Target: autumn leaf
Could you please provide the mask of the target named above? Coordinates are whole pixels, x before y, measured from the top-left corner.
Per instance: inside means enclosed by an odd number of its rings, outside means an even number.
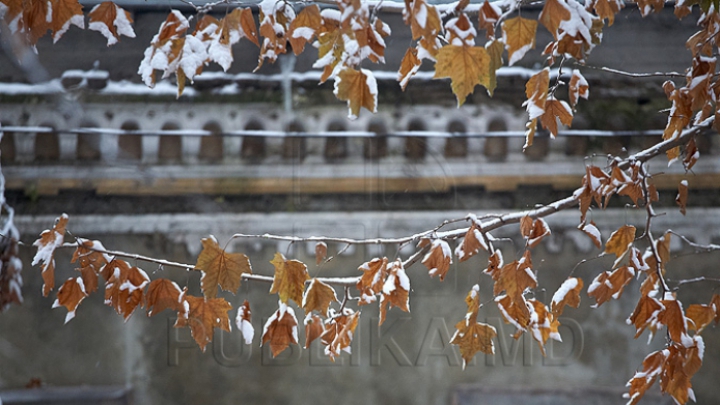
[[[79,244],[75,251],[70,263],[78,263],[81,267],[75,270],[80,270],[86,292],[89,294],[97,290],[98,286],[98,275],[103,267],[108,263],[110,259],[108,255],[99,252],[96,250],[106,250],[100,241],[95,241],[78,239]]]
[[[510,296],[504,294],[505,295],[499,295],[495,297],[495,301],[503,317],[504,322],[512,324],[519,331],[524,331],[528,326],[530,322],[530,314],[527,301],[521,296],[519,301],[513,300]]]
[[[130,13],[110,1],[106,1],[97,5],[90,11],[88,29],[97,31],[107,38],[107,46],[115,45],[119,40],[119,36],[123,35],[131,38],[135,38],[135,33],[132,27],[133,22]]]
[[[691,138],[686,145],[685,150],[685,156],[683,160],[683,164],[686,171],[690,171],[695,164],[700,159],[700,153],[697,148],[696,143],[694,138]]]
[[[337,302],[337,297],[334,289],[327,284],[315,278],[314,277],[302,298],[302,307],[306,314],[316,310],[321,314],[327,316],[330,303]]]
[[[204,272],[201,281],[201,286],[203,293],[206,298],[212,298],[216,297],[218,287],[226,291],[230,291],[234,294],[239,288],[241,283],[242,273],[252,274],[252,268],[249,260],[246,255],[239,253],[228,253],[221,249],[216,239],[212,235],[208,238],[202,238],[202,243],[203,249],[198,257],[195,267],[195,269]]]
[[[334,86],[334,93],[339,100],[347,101],[348,107],[348,118],[352,120],[357,118],[360,112],[360,108],[363,107],[374,114],[377,110],[377,84],[372,72],[366,69],[362,69],[358,70],[350,68],[344,68],[336,75]]]
[[[52,30],[53,42],[57,42],[65,32],[69,29],[70,25],[74,25],[84,30],[84,15],[82,11],[82,7],[78,0],[52,0],[52,20],[50,23],[50,29]]]
[[[307,42],[311,41],[312,39],[321,28],[322,21],[318,5],[310,5],[303,9],[290,24],[287,35],[295,55],[302,53]]]
[[[494,295],[497,296],[504,291],[515,302],[521,301],[522,295],[526,289],[533,289],[537,287],[537,280],[533,271],[530,251],[526,250],[522,258],[507,264],[502,267],[494,286]]]
[[[562,21],[571,19],[571,15],[566,5],[564,0],[546,0],[542,10],[539,16],[539,20],[557,41],[559,28]]]
[[[238,329],[242,335],[246,345],[251,345],[254,335],[254,329],[251,322],[251,314],[250,305],[248,300],[244,300],[243,304],[238,308],[238,310],[235,322]]]
[[[544,112],[540,117],[540,122],[550,133],[552,138],[556,137],[558,133],[558,130],[557,119],[564,125],[571,126],[573,118],[572,110],[568,104],[562,100],[558,100],[551,96],[547,100],[544,108]]]
[[[377,258],[365,263],[358,268],[363,274],[357,283],[356,286],[360,293],[359,305],[365,305],[376,301],[376,295],[382,291],[383,285],[387,277],[387,269],[388,259],[384,257],[383,259]]]
[[[715,317],[716,312],[711,305],[697,304],[693,304],[688,306],[685,314],[688,319],[692,321],[688,324],[688,328],[696,331],[697,334],[701,333],[705,327],[711,323]]]
[[[126,261],[115,259],[106,265],[106,267],[111,275],[106,282],[105,295],[105,304],[111,307],[127,321],[137,307],[142,304],[143,300],[145,286],[149,283],[149,278],[144,271],[136,267],[131,267]]]
[[[710,305],[710,306],[714,308],[715,312],[715,318],[714,318],[716,325],[720,322],[720,294],[714,294],[711,300]]]
[[[655,13],[658,13],[663,10],[665,4],[664,0],[637,0],[637,5],[643,17],[647,16],[654,10]]]
[[[660,301],[664,308],[658,316],[658,322],[664,324],[667,328],[669,336],[673,341],[681,343],[686,341],[689,337],[687,334],[687,323],[682,306],[672,293],[666,293],[665,299]]]
[[[488,71],[489,75],[488,84],[486,87],[491,98],[494,94],[494,90],[497,86],[497,70],[503,65],[502,55],[504,51],[504,46],[502,42],[498,40],[492,40],[494,41],[489,41],[484,45],[489,57],[489,69]]]
[[[293,7],[284,3],[264,2],[259,4],[259,20],[260,24],[259,33],[264,38],[262,42],[257,66],[254,71],[256,71],[262,66],[265,59],[269,60],[273,64],[279,55],[286,53],[288,38],[287,33],[290,24],[295,17]]]
[[[557,341],[562,341],[558,330],[560,324],[556,317],[552,316],[546,305],[535,299],[530,299],[526,302],[530,303],[529,308],[532,312],[527,330],[528,329],[532,336],[537,342],[543,356],[546,356],[545,346],[549,338],[551,338]]]
[[[410,78],[416,74],[420,67],[422,62],[418,57],[417,49],[411,47],[407,49],[407,50],[401,62],[399,70],[397,79],[400,85],[403,92],[407,86],[409,82]]]
[[[563,312],[565,306],[568,305],[574,308],[578,308],[580,303],[580,292],[583,287],[583,283],[582,279],[575,277],[570,277],[564,281],[555,293],[551,301],[551,311],[554,318],[557,319]]]
[[[684,215],[686,214],[687,201],[688,197],[688,184],[687,180],[682,180],[678,185],[678,193],[675,200],[680,209],[681,214]]]
[[[458,107],[463,105],[468,95],[474,92],[475,86],[480,85],[490,88],[490,57],[486,49],[482,47],[472,46],[459,46],[450,44],[440,48],[436,56],[437,62],[435,66],[435,73],[432,79],[450,78],[453,92],[456,96],[458,101]]]
[[[327,257],[327,245],[323,242],[318,242],[315,247],[316,265],[320,265]]]
[[[497,23],[501,14],[502,14],[502,10],[498,6],[491,2],[486,0],[483,3],[478,12],[479,18],[478,28],[486,30],[486,36],[488,40],[489,40],[495,37],[495,26]]]
[[[333,317],[329,320],[321,337],[321,342],[326,346],[325,353],[334,362],[336,357],[340,355],[342,350],[351,353],[351,344],[359,319],[360,312],[353,312],[349,309],[345,309],[344,314]]]
[[[523,104],[526,108],[528,112],[530,120],[541,117],[545,111],[546,102],[548,98],[549,74],[550,73],[549,68],[544,68],[544,69],[532,75],[526,84],[526,95],[527,99]]]
[[[526,216],[521,219],[521,234],[526,239],[528,248],[534,248],[544,237],[551,234],[550,228],[542,218],[533,219],[528,216]]]
[[[570,104],[574,110],[579,98],[583,98],[587,100],[589,96],[589,86],[587,81],[582,75],[579,70],[573,69],[568,89]]]
[[[624,8],[625,4],[622,0],[596,0],[591,3],[597,15],[603,20],[608,19],[608,26],[612,26],[614,22],[615,16],[620,10]]]
[[[148,316],[153,316],[167,309],[183,314],[187,311],[183,304],[185,301],[185,291],[182,291],[176,283],[168,279],[163,278],[159,278],[149,283],[145,297],[145,305]]]
[[[305,282],[311,278],[308,274],[306,265],[298,260],[287,260],[282,254],[278,252],[270,263],[274,265],[275,271],[272,285],[270,291],[271,294],[278,293],[281,302],[285,304],[291,299],[297,304],[301,305],[303,301],[303,293],[305,289]]]
[[[52,230],[45,230],[40,234],[40,238],[35,241],[32,245],[37,247],[37,251],[31,263],[32,266],[40,264],[42,278],[44,282],[43,287],[43,296],[47,296],[54,287],[54,272],[55,266],[54,253],[55,249],[59,247],[63,244],[65,231],[69,217],[65,214],[63,214],[55,220],[55,224]]]
[[[476,254],[481,248],[487,251],[488,247],[482,234],[482,232],[478,227],[474,221],[472,221],[471,225],[466,234],[461,244],[456,247],[455,254],[458,258],[458,262],[464,262]]]
[[[441,281],[443,281],[452,263],[452,252],[447,242],[441,239],[433,239],[428,252],[422,260],[422,264],[428,268],[431,277],[438,275]]]
[[[264,345],[269,342],[270,348],[274,358],[291,344],[298,344],[298,332],[297,327],[298,323],[293,308],[288,306],[284,302],[279,302],[279,308],[267,321],[264,327],[261,345]]]
[[[477,322],[478,311],[480,307],[479,294],[479,287],[476,283],[467,295],[465,300],[468,308],[465,318],[456,324],[456,330],[449,343],[459,346],[460,352],[463,359],[463,370],[478,351],[488,354],[494,354],[494,348],[493,339],[497,334],[496,330],[493,326]]]
[[[508,52],[508,65],[510,66],[522,59],[527,52],[535,47],[535,40],[537,28],[537,20],[523,18],[519,16],[505,20],[502,24],[503,42]]]
[[[613,268],[615,268],[626,253],[633,243],[635,238],[636,228],[631,225],[624,225],[610,235],[606,243],[604,252],[600,255],[610,254],[614,254],[616,258]]]
[[[212,342],[213,334],[213,328],[219,328],[224,331],[230,332],[230,324],[228,314],[232,307],[224,298],[210,298],[198,297],[187,295],[185,299],[189,309],[187,313],[187,317],[179,316],[174,326],[178,328],[190,326],[191,334],[204,353],[208,343]]]
[[[651,353],[643,361],[642,370],[638,371],[632,379],[628,382],[627,386],[629,386],[629,393],[625,394],[624,397],[630,400],[626,405],[636,405],[646,392],[656,381],[662,371],[662,367],[665,362],[665,352],[662,350]]]
[[[410,1],[405,1],[405,8],[403,12],[403,18],[406,24],[411,26],[412,39],[416,40],[420,38],[430,39],[435,37],[442,32],[442,20],[439,12],[435,6],[428,4],[423,0],[414,0]]]
[[[57,298],[53,305],[53,309],[61,306],[65,306],[68,312],[65,319],[65,324],[75,317],[75,311],[84,298],[88,296],[81,278],[77,277],[78,278],[70,278],[58,289]]]
[[[325,331],[323,323],[321,318],[317,315],[308,313],[304,321],[305,329],[305,339],[306,337],[304,348],[307,349],[309,348],[311,343],[322,335]]]
[[[400,259],[389,264],[387,270],[388,275],[383,285],[380,301],[380,314],[379,325],[382,325],[386,317],[387,308],[397,307],[406,312],[410,312],[409,307],[410,278],[406,274]]]
[[[502,254],[500,250],[495,250],[490,256],[488,260],[489,261],[488,266],[483,272],[487,274],[493,278],[493,280],[497,281],[500,275],[502,267],[504,266],[503,258]]]
[[[598,248],[602,248],[602,236],[599,230],[596,226],[594,222],[591,221],[590,223],[581,223],[578,227],[579,231],[580,230],[588,236],[592,241],[594,245]]]
[[[628,320],[629,323],[635,326],[636,330],[635,338],[639,337],[646,328],[650,327],[651,332],[653,332],[657,329],[658,317],[665,308],[661,302],[654,298],[643,294],[638,302],[634,311]]]
[[[607,271],[601,273],[596,277],[588,288],[588,296],[595,298],[596,302],[593,307],[598,307],[612,298],[617,300],[621,295],[625,286],[629,283],[636,274],[633,267],[625,266],[621,266],[611,272]]]
[[[243,38],[246,38],[259,47],[257,28],[250,8],[236,8],[219,21],[209,15],[205,15],[197,24],[193,36],[198,37],[206,44],[208,51],[208,59],[217,63],[226,71],[229,69],[234,59],[232,51],[232,46],[237,43]]]

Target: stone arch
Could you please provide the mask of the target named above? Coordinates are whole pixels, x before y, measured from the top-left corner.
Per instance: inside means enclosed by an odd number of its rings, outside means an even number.
[[[306,138],[301,136],[287,136],[283,142],[283,158],[288,159],[302,161],[306,155]],[[290,133],[305,133],[306,131],[305,127],[301,121],[297,120],[294,120],[286,126],[286,131]]]
[[[325,138],[325,146],[324,155],[327,160],[335,160],[347,157],[348,153],[348,142],[347,137],[339,137],[331,136]],[[326,131],[337,132],[343,132],[347,130],[346,123],[340,120],[334,120],[329,123]]]
[[[122,160],[131,160],[138,161],[142,159],[143,150],[142,145],[142,135],[136,134],[123,134],[118,136],[118,158]],[[135,121],[126,121],[121,125],[120,129],[126,131],[139,131],[141,126]]]
[[[201,137],[200,142],[199,159],[202,161],[216,162],[222,160],[223,156],[223,145],[222,128],[218,122],[210,121],[203,126],[203,130],[209,131],[211,135]]]
[[[487,159],[491,161],[502,161],[506,159],[508,151],[508,141],[507,137],[493,136],[488,136],[485,140],[483,150],[483,152]],[[487,132],[503,132],[507,131],[507,122],[503,119],[498,117],[491,120],[488,125]]]
[[[467,157],[468,141],[467,136],[463,136],[467,131],[467,126],[462,120],[457,119],[450,122],[447,127],[447,132],[451,134],[450,138],[447,139],[445,145],[445,157]]]
[[[388,131],[384,121],[377,119],[370,122],[367,128],[368,132],[373,132],[376,136],[364,139],[364,158],[372,160],[387,156],[387,136]]]
[[[158,149],[158,158],[161,162],[170,163],[176,163],[181,161],[182,157],[182,137],[178,135],[160,135]],[[162,126],[161,130],[165,131],[178,130],[180,129],[179,125],[174,122],[167,122]]]
[[[243,136],[240,154],[242,158],[252,161],[260,161],[265,157],[266,151],[265,138],[261,136]],[[259,120],[253,119],[246,124],[244,130],[263,130],[265,129],[263,125]]]
[[[427,148],[427,141],[422,137],[411,136],[406,138],[405,143],[405,156],[412,160],[419,160],[424,159]],[[408,123],[407,130],[410,131],[426,131],[427,127],[424,121],[419,118],[414,118]]]
[[[60,148],[59,137],[56,132],[46,132],[42,133],[37,133],[35,138],[34,147],[35,160],[43,162],[58,161],[60,157]],[[54,125],[45,123],[40,126],[46,127],[50,127],[54,129]]]

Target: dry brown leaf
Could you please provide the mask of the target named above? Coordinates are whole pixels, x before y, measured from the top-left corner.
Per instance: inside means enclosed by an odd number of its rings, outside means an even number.
[[[309,348],[311,343],[322,335],[325,331],[322,319],[318,315],[312,314],[308,314],[304,321],[305,329],[305,335],[306,339],[304,348],[307,349]]]
[[[401,62],[400,67],[398,71],[398,77],[397,79],[403,91],[405,90],[409,82],[410,78],[416,74],[420,67],[422,62],[418,57],[418,53],[416,48],[409,47],[406,52]]]
[[[563,312],[565,306],[567,305],[578,309],[580,302],[580,293],[583,287],[583,283],[582,279],[574,277],[570,277],[563,282],[563,283],[554,294],[551,303],[551,312],[554,319],[557,319]]]
[[[473,358],[478,351],[488,354],[494,354],[494,347],[493,340],[497,335],[496,329],[492,326],[487,324],[478,322],[470,323],[465,320],[461,320],[456,325],[456,330],[449,343],[458,345],[463,361],[463,370]]]
[[[489,261],[488,266],[483,272],[491,276],[493,280],[497,281],[500,275],[501,270],[504,264],[503,258],[502,254],[500,250],[495,250],[490,256],[488,260]]]
[[[687,180],[682,180],[678,185],[678,194],[675,200],[680,209],[681,214],[684,215],[686,214],[687,201],[688,197],[688,184]]]
[[[185,291],[181,290],[177,284],[169,279],[159,278],[149,283],[145,297],[145,305],[148,316],[153,316],[167,309],[183,314],[186,310],[183,304],[185,301],[184,297]]]
[[[470,227],[466,233],[462,243],[456,247],[455,254],[457,257],[459,262],[464,262],[476,254],[481,248],[486,251],[489,249],[485,241],[485,238],[481,231],[473,220]]]
[[[79,244],[72,257],[71,263],[78,262],[80,268],[76,269],[81,272],[81,276],[83,280],[86,292],[89,294],[97,290],[98,286],[98,276],[105,265],[109,262],[109,257],[105,254],[95,250],[106,250],[100,241],[84,240],[78,239]]]
[[[293,51],[296,56],[302,53],[305,47],[306,43],[311,41],[313,37],[316,37],[316,33],[320,30],[322,23],[320,12],[318,5],[310,5],[303,9],[290,24],[287,35]]]
[[[141,305],[143,301],[144,291],[145,286],[150,282],[149,278],[144,271],[131,265],[123,260],[115,259],[109,263],[105,267],[110,275],[106,282],[105,293],[105,304],[111,307],[127,321],[137,307]]]
[[[224,331],[230,332],[230,324],[228,314],[232,307],[224,298],[213,298],[207,299],[203,297],[198,297],[187,295],[185,299],[189,309],[186,315],[188,317],[179,316],[175,324],[175,328],[185,327],[189,326],[191,330],[191,335],[202,350],[204,352],[208,343],[212,341],[214,328],[219,328]]]
[[[56,218],[53,229],[44,231],[40,234],[40,238],[35,241],[32,245],[37,247],[37,251],[31,263],[32,267],[40,262],[41,274],[44,282],[43,287],[43,296],[47,296],[54,287],[54,272],[55,266],[54,253],[55,249],[63,244],[65,231],[69,217],[63,213],[60,217]]]
[[[687,318],[693,322],[688,323],[688,328],[695,331],[698,335],[701,331],[714,320],[716,311],[709,305],[699,304],[693,304],[688,306],[686,313]]]
[[[665,362],[665,355],[663,349],[649,354],[644,360],[642,370],[638,371],[632,379],[628,382],[627,386],[629,386],[629,393],[625,394],[625,398],[629,399],[627,405],[636,405],[643,396],[646,391],[655,383],[662,371],[662,368]]]
[[[482,47],[464,45],[460,46],[451,44],[442,47],[436,54],[436,61],[434,79],[446,78],[450,78],[452,90],[456,96],[458,101],[458,107],[463,105],[468,95],[473,93],[475,86],[482,85],[489,89],[490,87],[490,57],[486,49]]]
[[[75,311],[84,298],[88,296],[86,292],[81,277],[70,278],[58,289],[57,298],[53,305],[53,309],[61,306],[65,306],[68,312],[65,319],[65,324],[75,317]]]
[[[320,242],[316,244],[315,249],[316,265],[320,265],[327,257],[327,246],[324,242]]]
[[[685,148],[685,159],[684,157],[683,162],[686,171],[690,171],[700,158],[700,154],[698,150],[696,145],[695,138],[691,138],[688,142]]]
[[[270,262],[275,268],[275,272],[272,285],[270,291],[271,294],[278,293],[281,303],[287,303],[291,298],[296,304],[301,305],[303,301],[303,293],[305,289],[305,282],[310,279],[306,265],[298,260],[288,260],[280,253],[275,253],[274,259]]]
[[[671,293],[666,294],[666,298],[660,301],[664,307],[658,316],[658,322],[666,325],[670,338],[675,342],[685,342],[689,337],[687,334],[687,322],[681,305]]]
[[[635,326],[636,330],[635,338],[639,337],[645,329],[649,327],[652,333],[657,329],[658,317],[664,308],[660,301],[652,297],[643,294],[638,302],[637,306],[628,320],[632,324]]]
[[[714,308],[715,314],[715,318],[714,318],[716,325],[720,322],[720,294],[714,294],[711,300],[710,305],[710,306]]]
[[[505,20],[502,24],[503,41],[508,52],[508,66],[511,66],[520,60],[530,49],[534,49],[537,27],[538,23],[537,20],[523,18],[519,16]]]
[[[549,68],[544,68],[543,70],[531,76],[526,85],[526,95],[527,99],[523,104],[526,108],[528,112],[530,121],[542,116],[545,111],[545,106],[548,98],[549,76]],[[528,146],[532,144],[532,142],[528,142]]]
[[[497,70],[502,66],[503,62],[502,55],[504,51],[504,46],[502,42],[498,40],[494,40],[486,42],[485,47],[489,57],[489,69],[488,73],[489,75],[488,84],[486,87],[489,94],[492,98],[494,90],[497,86]]]
[[[404,270],[402,262],[398,259],[387,266],[387,278],[384,283],[382,288],[380,302],[380,314],[379,325],[382,325],[386,317],[387,308],[397,307],[406,312],[410,312],[409,307],[409,302],[410,280]]]
[[[88,29],[97,31],[107,38],[107,46],[115,45],[119,41],[121,34],[130,38],[135,38],[135,33],[132,27],[133,20],[130,13],[110,1],[106,1],[97,5],[90,11]]]
[[[443,281],[452,263],[452,252],[447,242],[441,239],[434,239],[431,243],[430,249],[421,262],[428,268],[431,277],[438,275],[441,281]]]
[[[600,232],[593,221],[589,223],[581,223],[578,227],[578,229],[585,233],[592,241],[594,245],[598,248],[602,248],[602,237]]]
[[[621,266],[611,272],[607,271],[603,272],[596,277],[588,288],[588,296],[595,298],[596,302],[594,306],[595,308],[610,300],[611,298],[618,299],[621,295],[625,286],[631,281],[635,274],[633,268],[626,266]]]
[[[251,316],[252,315],[249,302],[248,300],[244,300],[243,304],[238,308],[236,319],[236,326],[240,331],[242,335],[246,345],[251,345],[254,337],[254,329],[251,322],[252,321]]]
[[[562,21],[571,19],[571,15],[563,1],[565,0],[546,0],[539,17],[539,20],[557,41],[559,28]]]
[[[540,218],[534,220],[528,216],[522,218],[520,223],[521,227],[521,235],[526,239],[528,248],[534,248],[544,237],[551,234],[550,228],[544,220]]]
[[[589,95],[589,86],[587,81],[582,75],[578,69],[574,69],[568,86],[568,89],[570,104],[574,110],[580,98],[588,99]]]
[[[487,40],[495,38],[495,27],[502,12],[500,8],[494,5],[490,2],[486,0],[480,8],[478,13],[479,17],[479,21],[478,26],[481,29],[486,30],[486,36]]]
[[[358,324],[360,313],[346,309],[344,314],[331,318],[325,326],[325,330],[321,337],[322,344],[326,346],[325,353],[334,362],[336,357],[340,356],[341,351],[351,352],[351,345],[355,330]]]
[[[313,278],[302,299],[302,309],[308,314],[314,310],[318,311],[322,316],[327,316],[330,303],[337,302],[337,297],[334,289],[330,286],[315,278]]]
[[[511,298],[513,302],[518,302],[522,300],[522,295],[526,289],[533,289],[537,287],[537,280],[532,269],[532,264],[530,251],[526,250],[522,258],[505,265],[501,269],[498,278],[495,283],[494,288],[494,295],[497,296],[504,291]]]
[[[274,358],[291,344],[298,344],[298,332],[297,327],[298,323],[293,309],[282,302],[279,302],[279,309],[269,318],[264,327],[261,346],[269,342],[270,348]]]
[[[615,16],[620,10],[624,8],[624,2],[621,0],[594,0],[592,5],[597,15],[603,20],[608,19],[608,26],[612,26],[614,22]]]
[[[530,322],[530,314],[527,301],[522,296],[519,301],[515,301],[508,295],[495,296],[495,301],[503,317],[504,323],[509,323],[515,326],[519,332],[525,331]],[[519,335],[515,335],[516,339]]]
[[[358,70],[351,68],[344,68],[336,75],[334,86],[334,93],[338,99],[347,102],[349,112],[347,116],[351,119],[355,119],[359,116],[361,107],[363,107],[374,114],[377,110],[377,83],[371,71],[364,69]]]
[[[557,119],[564,125],[571,127],[573,116],[572,110],[568,104],[562,100],[558,100],[553,97],[548,97],[544,108],[544,112],[540,117],[540,121],[544,128],[548,130],[553,138],[558,135],[558,130]]]
[[[228,253],[221,249],[217,241],[213,236],[202,239],[203,249],[198,257],[195,269],[204,272],[201,281],[201,286],[204,296],[208,298],[212,298],[216,297],[218,287],[226,291],[230,291],[234,294],[239,288],[241,283],[242,274],[246,273],[251,274],[252,270],[249,259],[246,255],[239,253]]]
[[[616,258],[613,268],[617,267],[619,262],[630,248],[634,242],[636,232],[636,228],[631,225],[624,225],[610,235],[606,243],[604,252],[600,255],[610,254],[614,254]]]
[[[359,305],[365,305],[376,301],[376,295],[382,291],[383,285],[387,277],[387,269],[388,259],[384,257],[382,259],[377,258],[365,263],[357,269],[364,272],[356,286],[360,293]]]

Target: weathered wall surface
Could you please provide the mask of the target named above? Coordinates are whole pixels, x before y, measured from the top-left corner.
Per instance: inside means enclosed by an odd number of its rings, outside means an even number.
[[[246,297],[251,302],[256,335],[252,346],[244,346],[235,327],[232,333],[218,333],[203,354],[191,339],[188,330],[172,329],[173,317],[167,312],[150,319],[139,311],[126,324],[95,294],[82,303],[75,319],[63,326],[64,309],[50,309],[53,298],[41,298],[41,278],[36,270],[25,271],[25,304],[0,316],[0,389],[19,388],[34,376],[53,386],[122,384],[132,385],[139,404],[258,403],[349,403],[448,404],[458,384],[478,384],[490,390],[522,387],[581,390],[591,387],[621,389],[647,353],[661,346],[665,337],[659,336],[646,346],[646,335],[633,341],[633,328],[625,324],[637,295],[638,281],[632,282],[620,299],[593,310],[590,299],[584,296],[581,309],[566,309],[560,330],[564,341],[553,345],[548,357],[542,358],[535,343],[526,337],[516,342],[509,336],[513,328],[501,323],[496,307],[487,301],[480,315],[498,328],[495,357],[481,355],[463,372],[459,355],[447,342],[465,311],[464,296],[472,284],[480,283],[483,300],[491,298],[491,279],[481,273],[486,261],[482,256],[453,267],[445,282],[429,278],[424,267],[416,265],[409,270],[413,289],[409,314],[392,309],[384,325],[378,329],[376,306],[364,306],[352,355],[345,354],[334,365],[325,358],[317,341],[305,352],[296,347],[274,359],[258,344],[263,322],[276,308],[276,297],[267,294],[269,285],[245,282],[236,296],[223,294],[236,308]],[[222,243],[234,232],[372,237],[401,235],[435,226],[444,219],[462,217],[466,212],[403,213],[338,213],[133,216],[72,216],[69,227],[74,234],[100,238],[107,247],[194,264],[202,237],[213,232]],[[575,227],[579,214],[567,211],[548,219],[554,235],[535,250],[533,261],[541,283],[540,298],[546,301],[581,259],[599,253]],[[249,254],[255,273],[272,274],[271,257],[277,250],[307,262],[312,276],[356,275],[358,264],[378,255],[396,256],[396,247],[351,249],[321,269],[313,265],[312,247],[242,240],[231,243],[231,248]],[[693,381],[699,404],[720,401],[716,383],[720,353],[718,329],[705,330],[706,362]],[[685,222],[657,217],[657,229],[670,227],[704,243],[720,238],[717,210],[690,210]],[[717,255],[690,255],[674,242],[669,279],[687,278],[715,271]],[[153,277],[169,277],[199,295],[199,274],[138,262]],[[605,235],[626,222],[640,219],[635,211],[611,210],[592,214]],[[20,217],[17,221],[27,243],[51,221],[52,217]],[[589,283],[598,272],[609,269],[611,258],[601,258],[579,266],[574,274]],[[685,305],[709,301],[712,286],[695,285],[680,294]],[[58,255],[58,281],[73,276],[69,249]],[[506,259],[518,256],[519,241],[501,243]],[[493,236],[515,236],[516,230],[512,227]],[[29,263],[33,252],[24,248],[24,262]],[[330,245],[331,253],[340,247]]]

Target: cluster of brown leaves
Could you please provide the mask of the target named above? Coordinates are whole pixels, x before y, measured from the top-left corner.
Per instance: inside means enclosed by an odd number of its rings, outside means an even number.
[[[23,45],[34,46],[48,31],[52,32],[53,41],[57,42],[72,24],[82,29],[86,26],[81,4],[76,0],[0,0],[0,15],[4,20],[11,32]],[[121,35],[133,38],[135,37],[130,14],[112,2],[107,1],[95,6],[89,13],[89,29],[99,32],[108,39],[108,46],[117,43]]]
[[[21,273],[22,267],[22,263],[19,257],[18,246],[18,240],[13,236],[3,236],[0,242],[0,312],[4,311],[12,304],[22,304],[23,298],[21,288],[23,284]]]

